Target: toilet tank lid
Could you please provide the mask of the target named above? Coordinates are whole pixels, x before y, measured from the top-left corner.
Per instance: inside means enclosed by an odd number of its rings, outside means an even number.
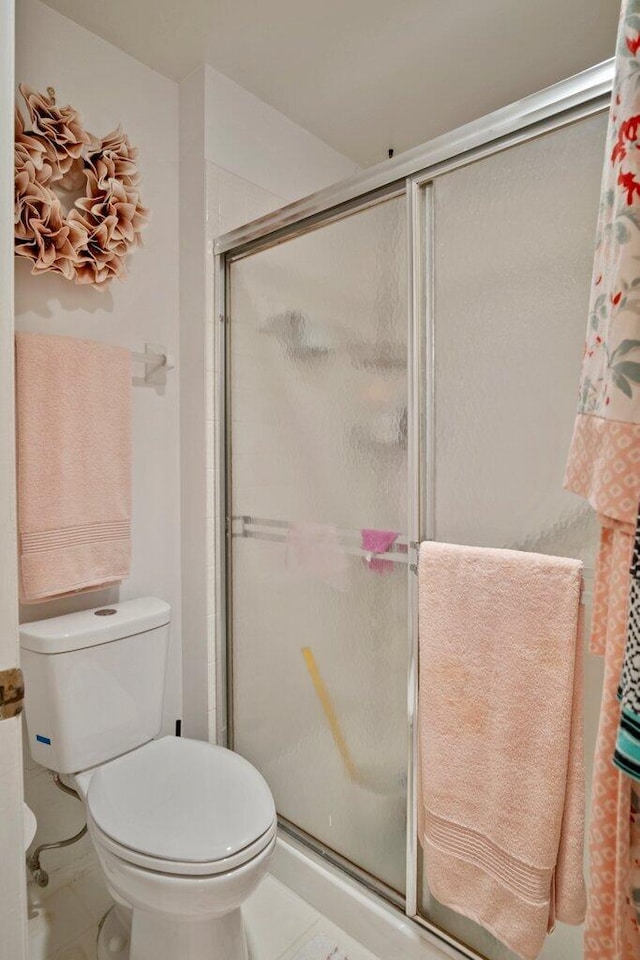
[[[82,649],[142,633],[169,624],[171,617],[171,607],[165,602],[153,597],[146,597],[102,606],[61,616],[20,625],[20,648],[42,654],[55,654]]]

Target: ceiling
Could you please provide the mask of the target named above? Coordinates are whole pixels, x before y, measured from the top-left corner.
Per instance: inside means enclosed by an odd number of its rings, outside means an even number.
[[[44,0],[49,5],[171,79],[180,80],[205,61],[361,165],[366,166],[384,159],[390,146],[398,153],[612,56],[621,0],[84,0],[82,0]]]

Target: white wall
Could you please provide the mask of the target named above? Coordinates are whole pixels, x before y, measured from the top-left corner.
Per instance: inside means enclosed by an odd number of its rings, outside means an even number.
[[[213,400],[220,359],[214,353],[213,238],[354,173],[355,164],[207,65],[194,72],[180,84],[180,126],[181,416],[184,715],[186,734],[215,740],[215,610],[214,606],[215,546],[214,486],[217,466],[214,455],[219,417]]]
[[[23,331],[60,334],[114,343],[139,352],[147,341],[163,345],[170,353],[178,353],[178,86],[36,0],[21,0],[18,6],[16,79],[40,90],[54,85],[59,103],[70,103],[79,110],[88,130],[104,135],[121,122],[139,152],[143,200],[153,214],[144,234],[144,248],[135,251],[128,261],[129,277],[123,282],[114,282],[106,293],[76,285],[52,275],[31,276],[26,260],[16,259],[16,327]],[[181,712],[180,512],[178,418],[178,371],[169,373],[165,390],[133,386],[133,542],[131,575],[120,587],[86,594],[73,599],[24,607],[22,619],[34,619],[129,597],[154,594],[170,602],[173,610],[172,639],[165,703],[164,730],[171,733]],[[83,814],[77,803],[56,791],[45,772],[26,757],[27,799],[39,819],[37,842],[60,839],[78,828]],[[77,870],[90,847],[85,839],[78,845],[45,857],[47,866]]]
[[[205,149],[206,159],[240,178],[290,202],[305,196],[355,173],[359,169],[355,163],[222,74],[207,65],[205,70],[206,110]],[[248,211],[252,220],[261,214]],[[230,228],[224,224],[223,232]]]
[[[182,602],[184,734],[206,739],[208,704],[206,643],[207,558],[204,534],[206,506],[206,439],[203,423],[205,399],[205,358],[204,353],[205,293],[207,280],[205,247],[206,197],[204,162],[204,84],[196,73],[179,86],[180,135],[180,337],[181,377],[180,420],[181,438],[189,437],[189,443],[181,441],[180,462],[181,466]]]

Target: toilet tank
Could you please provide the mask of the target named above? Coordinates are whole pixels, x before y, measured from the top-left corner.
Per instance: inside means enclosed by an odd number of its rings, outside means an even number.
[[[168,604],[156,598],[147,597],[26,624],[20,627],[21,663],[25,681],[25,710],[31,754],[35,761],[58,773],[76,773],[118,756],[154,738],[160,732],[171,612]]]

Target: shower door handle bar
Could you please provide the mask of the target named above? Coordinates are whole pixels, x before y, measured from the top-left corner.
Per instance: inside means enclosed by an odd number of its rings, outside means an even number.
[[[417,553],[420,545],[418,541],[398,536],[389,550],[382,552],[369,551],[359,546],[357,541],[361,536],[361,531],[353,529],[338,529],[338,533],[340,545],[347,554],[370,560],[381,559],[408,565],[413,573],[417,573]],[[231,518],[230,523],[231,535],[235,538],[256,539],[261,541],[286,544],[289,530],[296,523],[283,520],[255,517],[248,515],[238,515]],[[583,572],[584,578],[582,600],[584,603],[591,601],[592,583],[594,576],[594,567],[585,566]],[[521,551],[526,549],[522,544],[508,548]]]
[[[347,554],[373,560],[381,559],[409,565],[416,572],[415,553],[418,548],[418,543],[405,537],[398,536],[388,551],[378,552],[368,550],[357,544],[362,535],[360,530],[350,529],[339,529],[338,534],[340,545]],[[288,521],[242,515],[231,517],[231,535],[235,537],[260,540],[268,542],[287,543],[289,529],[296,524]]]

